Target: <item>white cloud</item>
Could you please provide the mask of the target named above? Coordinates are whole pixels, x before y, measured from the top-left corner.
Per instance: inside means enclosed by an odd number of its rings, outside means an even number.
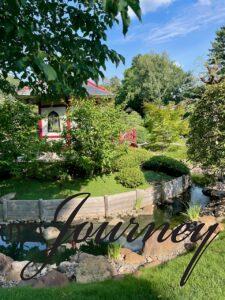
[[[140,0],[141,10],[142,8],[142,13],[143,15],[149,12],[151,12],[155,11],[159,8],[163,6],[167,6],[173,3],[176,0]],[[130,10],[130,16],[133,17],[135,16],[134,12]]]
[[[165,42],[172,39],[180,36],[184,36],[192,32],[199,30],[204,27],[210,24],[214,23],[218,24],[223,22],[225,18],[225,11],[224,0],[222,1],[217,1],[216,5],[212,6],[205,6],[203,7],[198,5],[190,6],[182,15],[178,15],[171,20],[160,27],[158,26],[149,30],[147,39],[145,40],[154,43],[158,43]]]

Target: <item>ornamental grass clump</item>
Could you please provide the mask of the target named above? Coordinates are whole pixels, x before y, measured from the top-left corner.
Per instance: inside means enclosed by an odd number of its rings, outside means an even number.
[[[184,217],[185,215],[188,219],[189,220],[193,222],[199,221],[198,220],[200,216],[201,209],[201,205],[199,204],[194,204],[196,205],[192,205],[188,208],[186,213],[184,213]]]

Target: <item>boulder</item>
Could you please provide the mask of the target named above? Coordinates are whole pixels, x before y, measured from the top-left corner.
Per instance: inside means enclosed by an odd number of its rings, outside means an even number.
[[[58,267],[58,268],[56,269],[62,273],[63,273],[68,277],[66,278],[73,279],[75,278],[75,271],[78,264],[79,263],[68,261],[63,261],[65,262],[61,262]]]
[[[13,262],[13,259],[7,256],[2,253],[0,253],[0,271],[1,275],[3,272],[3,274],[8,272],[10,270],[12,262]]]
[[[20,282],[19,286],[30,286],[35,288],[50,287],[62,287],[68,284],[69,282],[65,274],[63,274],[55,270],[53,270],[51,271],[45,275],[36,279],[34,279],[23,281]]]
[[[79,259],[79,263],[77,267],[76,268],[76,281],[79,283],[88,283],[92,282],[103,281],[112,277],[113,273],[112,267],[106,257],[102,256],[96,256],[88,254],[89,255],[85,254],[85,256],[80,256]]]
[[[126,254],[124,258],[124,262],[127,264],[138,265],[143,265],[146,261],[146,260],[143,256],[138,254],[134,252],[129,252],[131,253]]]
[[[20,275],[22,270],[28,262],[29,261],[13,261],[11,265],[11,267],[7,273],[6,275],[6,279],[7,281],[11,281],[20,282],[21,281],[21,277]]]
[[[60,233],[60,231],[55,227],[46,227],[48,228],[43,229],[42,233],[45,240],[47,241],[56,239]]]
[[[214,216],[203,216],[199,218],[199,222],[204,223],[205,225],[203,229],[201,230],[204,232],[211,226],[219,222],[217,220]],[[215,232],[216,233],[218,233],[224,230],[224,225],[221,223],[220,222]]]
[[[171,241],[171,237],[170,237],[160,244],[157,240],[160,231],[158,230],[146,241],[143,248],[142,255],[147,258],[151,257],[150,258],[154,261],[157,260],[163,262],[167,261],[177,256],[186,252],[187,246],[189,246],[190,242],[189,243],[188,238],[185,240],[178,243],[174,243]],[[169,231],[168,229],[168,233],[165,235],[169,235],[172,231],[171,230]]]

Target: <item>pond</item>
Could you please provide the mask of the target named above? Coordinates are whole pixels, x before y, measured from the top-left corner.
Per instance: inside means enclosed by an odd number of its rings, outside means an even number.
[[[0,232],[0,251],[17,260],[25,260],[32,259],[39,256],[39,260],[41,260],[40,254],[44,254],[49,246],[44,239],[41,234],[36,231],[41,226],[47,227],[48,226],[52,226],[52,224],[41,224],[35,223],[29,224],[19,223],[17,224],[1,225]],[[188,191],[178,198],[173,199],[173,203],[165,205],[159,207],[155,207],[153,215],[137,214],[136,219],[140,226],[139,228],[144,228],[149,223],[154,222],[158,226],[166,222],[170,223],[172,228],[173,227],[183,222],[185,217],[182,213],[187,209],[188,204],[201,204],[204,208],[209,202],[209,198],[203,195],[202,188],[193,185]],[[119,241],[123,246],[130,248],[134,251],[140,250],[141,246],[139,240],[136,241],[130,244],[127,243],[125,237],[121,237]],[[124,226],[129,223],[130,217],[121,218],[124,222]],[[95,220],[91,220],[96,228],[101,224]],[[68,236],[73,230],[75,225],[69,229]],[[105,234],[110,230],[114,226],[109,226]],[[57,224],[58,230],[63,224]],[[77,222],[81,224],[81,221]]]

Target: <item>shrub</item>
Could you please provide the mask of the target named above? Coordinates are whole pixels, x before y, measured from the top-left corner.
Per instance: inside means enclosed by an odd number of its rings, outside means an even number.
[[[80,251],[97,256],[100,255],[108,255],[108,245],[109,243],[104,241],[100,243],[96,243],[95,241],[91,240],[89,241],[87,241],[86,244],[81,245],[80,247]]]
[[[137,187],[146,182],[143,172],[137,167],[129,167],[121,170],[116,176],[116,180],[124,186],[129,188],[133,188]]]
[[[214,183],[214,179],[210,175],[206,174],[199,174],[195,173],[191,175],[192,182],[195,184],[203,187],[211,184]]]
[[[65,172],[65,168],[63,163],[59,162],[43,162],[33,161],[35,162],[27,163],[24,167],[24,173],[27,177],[40,180],[55,180],[60,179]]]
[[[117,108],[109,106],[96,105],[93,101],[87,100],[84,101],[80,100],[74,102],[73,108],[70,113],[70,118],[76,125],[69,131],[70,139],[70,147],[67,147],[67,151],[66,156],[76,162],[77,167],[88,176],[96,174],[101,174],[108,173],[112,171],[115,160],[118,156],[119,134],[125,130],[123,118],[124,112]],[[68,137],[68,132],[65,132],[65,137]]]
[[[176,105],[173,103],[167,104],[169,105],[164,105],[156,103],[149,103],[145,105],[145,125],[148,129],[150,138],[149,139],[149,148],[153,151],[162,150],[168,147],[172,143],[179,141],[181,137],[187,135],[188,131],[188,121],[184,117],[185,112],[185,108],[182,104]]]
[[[143,168],[146,170],[152,170],[154,171],[166,173],[168,175],[176,177],[189,174],[189,168],[183,163],[175,159],[168,157],[161,155],[163,156],[155,156],[150,159],[143,164]]]
[[[151,155],[150,152],[142,148],[129,148],[126,154],[122,155],[117,159],[116,159],[114,167],[115,170],[118,171],[123,170],[121,169],[129,167],[131,168],[135,167],[139,167],[143,162],[149,159]]]

